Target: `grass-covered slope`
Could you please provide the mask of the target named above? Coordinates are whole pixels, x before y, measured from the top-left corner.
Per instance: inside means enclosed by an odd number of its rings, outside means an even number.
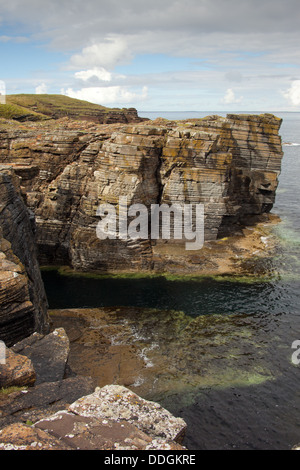
[[[0,118],[11,119],[22,121],[32,120],[32,121],[49,119],[58,119],[66,116],[72,119],[85,119],[97,122],[107,122],[108,118],[117,121],[126,122],[128,115],[132,117],[137,116],[136,110],[132,109],[125,109],[109,108],[82,100],[75,99],[63,95],[49,94],[15,94],[6,96],[6,105],[0,105]]]

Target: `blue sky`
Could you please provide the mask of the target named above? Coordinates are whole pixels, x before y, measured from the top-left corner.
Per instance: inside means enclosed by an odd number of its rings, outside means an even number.
[[[300,0],[166,0],[162,1],[128,0],[104,0],[12,0],[8,1],[0,0],[0,49],[1,67],[0,80],[5,83],[7,93],[59,93],[113,107],[135,107],[140,111],[168,110],[173,111],[300,111],[300,61],[299,44]]]

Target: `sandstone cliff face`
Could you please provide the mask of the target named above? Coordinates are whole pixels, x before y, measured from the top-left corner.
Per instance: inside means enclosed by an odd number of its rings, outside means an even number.
[[[19,191],[19,179],[10,168],[0,166],[0,339],[5,342],[8,346],[30,334],[34,331],[45,331],[47,327],[47,302],[43,284],[41,278],[30,216]]]
[[[205,241],[212,241],[222,236],[231,234],[261,214],[270,211],[273,205],[281,166],[282,153],[281,140],[278,134],[281,120],[272,115],[229,115],[225,118],[214,116],[190,122],[149,122],[133,125],[72,126],[65,120],[54,128],[49,126],[12,129],[3,128],[0,134],[0,162],[13,164],[17,174],[21,177],[29,208],[35,213],[40,261],[44,264],[71,264],[74,268],[84,270],[138,270],[165,269],[172,265],[173,249],[184,250],[184,243],[173,239],[166,243],[160,240],[153,241],[149,238],[141,240],[98,240],[95,230],[99,219],[96,214],[99,203],[113,204],[117,209],[120,196],[127,196],[128,205],[135,203],[143,204],[150,209],[150,204],[203,203],[205,214]],[[189,269],[198,270],[194,262]]]

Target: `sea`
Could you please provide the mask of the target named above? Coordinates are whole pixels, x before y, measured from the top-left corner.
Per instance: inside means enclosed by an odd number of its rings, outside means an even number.
[[[300,443],[300,190],[300,112],[273,112],[283,120],[280,131],[284,154],[275,203],[272,212],[280,217],[280,222],[271,229],[279,244],[275,256],[265,259],[266,266],[258,266],[257,276],[249,280],[243,278],[229,279],[206,278],[199,280],[170,279],[159,277],[139,278],[113,277],[95,278],[64,276],[55,271],[42,271],[50,308],[125,307],[120,323],[131,327],[132,341],[141,347],[149,370],[157,363],[156,372],[148,384],[147,399],[155,400],[174,414],[183,418],[187,424],[187,432],[184,444],[189,450],[287,450]],[[213,114],[227,115],[219,112],[145,112],[138,115],[152,119],[160,117],[172,120],[198,118]],[[260,272],[267,269],[270,274],[267,278],[260,277]]]

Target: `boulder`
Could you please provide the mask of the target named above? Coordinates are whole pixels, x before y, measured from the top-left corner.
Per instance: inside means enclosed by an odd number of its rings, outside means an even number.
[[[187,450],[181,444],[186,427],[185,422],[180,418],[176,418],[156,403],[144,400],[124,387],[111,385],[101,388],[97,388],[92,394],[85,396],[53,414],[45,415],[31,426],[21,423],[13,423],[6,426],[0,432],[0,449],[37,450],[117,450]],[[30,401],[25,393],[23,405],[30,406]],[[40,404],[47,401],[44,392],[40,396]],[[9,407],[16,413],[17,409],[12,402]],[[36,388],[48,386],[51,384],[42,384]],[[60,399],[58,394],[55,399]]]
[[[97,388],[93,394],[79,399],[69,407],[69,411],[84,417],[93,417],[102,420],[108,420],[114,422],[125,421],[134,425],[139,429],[153,438],[161,438],[181,443],[184,437],[186,429],[186,424],[183,419],[174,417],[172,414],[157,403],[143,399],[125,387],[117,385],[109,385],[101,388]]]
[[[66,368],[69,352],[69,340],[63,328],[58,328],[46,335],[36,333],[14,345],[12,350],[28,357],[32,361],[36,374],[36,385],[45,382],[55,382],[63,379],[66,372]]]
[[[184,448],[174,442],[159,438],[155,440],[132,424],[124,420],[115,421],[90,417],[85,417],[68,412],[58,412],[57,414],[50,417],[35,424],[35,427],[43,430],[64,442],[71,447],[82,450],[144,450],[148,448],[152,448],[179,449]]]
[[[25,356],[18,354],[14,352],[10,349],[6,348],[5,360],[5,364],[0,364],[0,388],[6,388],[14,386],[31,386],[35,383],[36,379],[35,369],[34,368],[31,360]]]

